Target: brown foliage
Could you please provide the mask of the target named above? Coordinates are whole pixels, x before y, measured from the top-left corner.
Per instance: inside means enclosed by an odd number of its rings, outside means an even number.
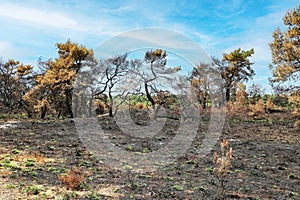
[[[256,104],[252,106],[251,104],[250,108],[252,112],[251,111],[250,115],[254,115],[263,114],[266,112],[264,102],[261,98],[260,100],[258,100]]]
[[[295,112],[298,113],[300,113],[300,90],[295,90],[297,91],[293,91],[289,97],[289,103],[291,103],[293,107]]]
[[[229,147],[229,144],[227,139],[223,139],[221,143],[220,144],[220,148],[221,148],[219,153],[217,152],[214,153],[213,162],[215,166],[213,171],[216,176],[219,180],[221,185],[220,184],[221,190],[221,195],[223,198],[225,190],[224,179],[231,166],[231,161],[233,158],[233,151],[232,147]]]
[[[269,109],[273,109],[274,108],[274,104],[272,100],[269,98],[266,103],[266,108]]]
[[[32,72],[33,67],[29,65],[24,65],[17,61],[11,59],[4,63],[0,59],[0,97],[1,111],[10,113],[15,112],[20,112],[24,110],[25,106],[22,101],[22,96],[24,92],[28,91],[31,84],[31,81],[33,77],[33,70]]]
[[[54,60],[40,61],[40,65],[44,68],[44,72],[35,78],[36,86],[31,90],[24,95],[24,100],[31,108],[33,112],[40,114],[40,117],[43,118],[50,114],[57,114],[58,117],[63,116],[69,117],[73,117],[72,106],[72,102],[73,86],[76,75],[83,66],[94,62],[93,51],[88,49],[81,45],[79,45],[68,40],[66,43],[58,43],[57,46],[58,52],[59,57]],[[23,71],[27,69],[21,69],[18,71]]]
[[[300,5],[293,10],[287,12],[283,19],[284,24],[287,26],[287,30],[283,32],[279,29],[275,30],[273,34],[273,41],[270,45],[272,52],[272,61],[271,68],[273,76],[272,82],[284,82],[290,80],[299,80],[300,65],[299,64],[299,57],[300,53],[299,48],[300,43],[299,39],[300,33],[299,29],[300,21]]]
[[[236,101],[235,103],[237,107],[244,107],[246,104],[246,99],[248,95],[246,92],[246,86],[242,83],[238,83],[238,89],[236,93]]]
[[[74,190],[79,189],[80,186],[85,180],[87,178],[85,177],[91,175],[88,173],[89,174],[85,174],[82,170],[82,168],[75,168],[77,167],[73,168],[66,174],[61,175],[58,177],[58,181],[59,180],[65,184],[68,189]]]
[[[144,108],[144,104],[142,103],[137,103],[137,105],[135,105],[139,108],[137,109],[143,109]]]

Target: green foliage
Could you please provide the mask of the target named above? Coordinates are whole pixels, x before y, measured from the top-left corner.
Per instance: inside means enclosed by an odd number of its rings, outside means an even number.
[[[11,189],[16,188],[16,185],[9,183],[11,184],[7,184],[6,187],[7,189]]]
[[[254,53],[254,49],[246,50],[242,50],[239,48],[229,53],[225,53],[224,52],[222,61],[218,60],[219,59],[213,58],[213,59],[215,63],[219,68],[221,75],[225,82],[226,96],[226,101],[230,101],[231,94],[235,94],[236,86],[237,88],[237,83],[241,82],[246,81],[250,78],[255,74],[254,70],[250,67],[254,64],[249,59]]]
[[[264,103],[269,99],[272,99],[273,101],[274,95],[270,94],[264,94],[261,99],[262,99]]]
[[[33,159],[27,159],[26,163],[25,164],[26,167],[31,167],[35,165],[35,160]]]
[[[275,105],[285,107],[289,106],[288,96],[286,95],[275,95],[273,99],[272,100]]]
[[[34,195],[38,195],[40,192],[44,190],[44,187],[40,185],[31,185],[33,186],[29,186],[24,189],[26,193]]]
[[[19,150],[15,149],[13,149],[12,152],[14,154],[19,154],[21,152]]]
[[[151,102],[148,100],[146,95],[145,94],[141,95],[133,94],[134,95],[130,95],[129,100],[130,98],[130,105],[134,106],[138,104],[139,103],[141,103],[145,105],[146,106],[151,106]]]
[[[184,190],[183,186],[179,185],[174,185],[173,188],[178,191],[183,191]]]

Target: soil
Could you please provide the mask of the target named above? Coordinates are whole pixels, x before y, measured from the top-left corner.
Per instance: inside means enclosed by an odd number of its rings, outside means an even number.
[[[222,134],[213,148],[205,157],[199,157],[198,151],[201,147],[210,119],[209,113],[203,113],[195,139],[186,152],[172,163],[148,172],[135,172],[130,165],[121,169],[116,168],[97,158],[82,142],[76,130],[75,121],[71,119],[59,121],[40,121],[36,120],[6,121],[0,122],[0,198],[5,200],[12,199],[300,199],[300,129],[293,126],[298,118],[287,111],[276,113],[264,114],[259,117],[247,116],[243,113],[232,115],[227,115]],[[180,120],[173,118],[168,118],[162,131],[149,140],[143,139],[137,139],[121,131],[115,122],[107,117],[98,118],[98,121],[104,131],[114,143],[126,152],[145,154],[157,151],[169,142],[175,137],[175,132],[180,126]],[[220,150],[220,141],[224,138],[228,140],[229,146],[233,148],[233,156],[230,169],[224,174],[224,182],[225,194],[221,194],[221,184],[214,167],[213,158],[214,153]],[[147,118],[145,123],[135,123],[140,126],[147,127]]]

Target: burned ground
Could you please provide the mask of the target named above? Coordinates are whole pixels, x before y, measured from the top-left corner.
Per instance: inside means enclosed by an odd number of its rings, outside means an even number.
[[[150,172],[139,173],[132,170],[129,165],[125,170],[114,169],[95,157],[83,144],[77,134],[74,120],[52,121],[0,121],[0,199],[220,199],[219,190],[220,192],[219,182],[213,172],[213,152],[219,150],[219,140],[215,145],[210,153],[204,157],[199,157],[198,151],[201,147],[209,122],[209,114],[204,114],[199,125],[198,132],[192,144],[185,153],[173,163]],[[226,138],[233,149],[233,156],[232,165],[225,177],[225,199],[298,199],[300,195],[300,129],[293,126],[298,118],[289,112],[281,112],[261,116],[259,119],[252,116],[227,115],[221,138]],[[102,118],[98,121],[104,131],[111,135],[110,139],[117,145],[127,151],[146,154],[157,150],[167,143],[175,136],[174,132],[180,125],[180,121],[175,119],[169,119],[161,132],[149,141],[135,139],[123,133],[110,118]],[[77,171],[79,176],[74,175],[79,183],[74,186],[68,185],[68,181],[63,182],[62,177],[70,175],[70,170]],[[146,128],[147,124],[141,124]]]

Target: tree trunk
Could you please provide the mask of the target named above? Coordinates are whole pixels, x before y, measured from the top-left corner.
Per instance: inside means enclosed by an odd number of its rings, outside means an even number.
[[[79,103],[78,96],[77,95],[73,97],[75,97],[76,98],[72,100],[74,100],[73,104],[74,102],[74,113],[73,113],[75,118],[78,117]]]
[[[225,95],[226,101],[227,102],[231,101],[230,100],[230,88],[228,87],[227,86]]]
[[[146,82],[144,85],[147,98],[150,102],[151,104],[151,108],[152,106],[153,111],[155,111],[155,102],[151,96],[151,95],[148,89],[148,85]]]
[[[113,104],[114,106],[113,98],[111,94],[111,91],[109,91],[109,99],[110,103],[109,108],[109,117],[113,117]]]
[[[92,96],[89,101],[88,109],[89,117],[91,117],[96,114],[93,113],[95,112],[94,109],[95,111],[93,104],[93,96]]]
[[[68,97],[66,101],[66,105],[67,113],[68,113],[70,118],[71,118],[75,117],[73,115],[72,107],[72,103],[68,100]]]
[[[27,110],[27,116],[30,120],[32,118],[32,114],[30,110]]]
[[[46,113],[47,111],[47,107],[45,106],[43,106],[41,114],[41,119],[45,119]]]
[[[202,108],[205,109],[206,109],[207,100],[206,96],[204,96],[203,101]]]
[[[66,99],[66,103],[65,101],[66,105],[66,109],[67,113],[71,119],[72,118],[74,117],[72,109],[72,92],[71,90],[67,90],[65,91]]]

